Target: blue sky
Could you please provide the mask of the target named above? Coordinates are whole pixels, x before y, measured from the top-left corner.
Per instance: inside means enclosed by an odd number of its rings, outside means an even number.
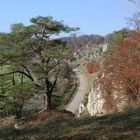
[[[0,32],[9,32],[10,28],[10,25],[14,23],[24,23],[25,25],[29,25],[29,19],[31,18],[39,15],[44,16],[52,16],[57,20],[63,20],[65,24],[67,24],[71,26],[76,26],[80,27],[80,29],[79,33],[84,34],[96,34],[105,35],[115,30],[118,30],[122,28],[127,26],[126,22],[127,24],[126,18],[132,16],[135,10],[135,6],[127,0],[0,0]]]

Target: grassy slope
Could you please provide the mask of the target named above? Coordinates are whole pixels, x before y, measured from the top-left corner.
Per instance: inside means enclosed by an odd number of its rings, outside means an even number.
[[[53,111],[46,113],[45,112],[38,114],[36,114],[27,118],[22,120],[23,124],[19,134],[16,134],[16,132],[10,128],[0,129],[0,138],[3,140],[17,140],[29,140],[27,139],[35,140],[39,140],[52,139],[57,140],[61,139],[64,140],[71,139],[75,140],[78,139],[85,140],[83,139],[91,140],[89,139],[96,140],[140,140],[140,109],[134,109],[126,112],[113,114],[108,115],[100,117],[94,117],[80,118],[78,119],[67,113],[62,112],[58,111]]]

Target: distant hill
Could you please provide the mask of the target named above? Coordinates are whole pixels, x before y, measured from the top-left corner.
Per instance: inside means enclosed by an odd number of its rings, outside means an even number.
[[[79,49],[83,47],[85,47],[90,44],[90,45],[101,44],[105,42],[105,37],[99,35],[95,35],[91,34],[93,35],[86,35],[76,36],[74,35],[70,37],[66,37],[62,38],[62,40],[67,42],[67,45],[71,47],[71,51],[74,52]]]

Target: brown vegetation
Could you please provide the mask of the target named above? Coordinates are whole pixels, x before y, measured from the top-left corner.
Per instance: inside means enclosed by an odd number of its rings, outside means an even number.
[[[10,128],[5,128],[5,129],[0,126],[0,139],[5,140],[47,140],[45,139],[52,140],[67,140],[71,139],[76,140],[139,140],[140,136],[140,130],[139,126],[140,122],[140,110],[139,108],[137,109],[131,109],[127,110],[127,112],[111,114],[105,116],[99,117],[75,118],[69,113],[64,112],[60,111],[54,111],[44,112],[27,117],[20,121],[19,124],[20,129],[18,133],[14,129]]]
[[[89,62],[85,65],[85,71],[90,74],[97,72],[99,69],[99,67],[97,63]]]
[[[124,101],[127,102],[127,105],[136,105],[140,104],[140,57],[140,31],[133,31],[129,33],[129,34],[125,39],[124,37],[123,41],[119,42],[114,49],[110,58],[106,60],[104,64],[105,64],[104,68],[105,78],[101,81],[100,81],[102,84],[102,90],[104,91],[106,100],[107,101],[106,106],[113,108],[119,101],[120,103]],[[115,98],[113,94],[116,94],[116,98]]]

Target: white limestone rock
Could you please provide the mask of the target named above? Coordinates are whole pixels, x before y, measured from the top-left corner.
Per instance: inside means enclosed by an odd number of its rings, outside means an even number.
[[[78,113],[81,114],[86,108],[87,107],[83,104],[85,103],[81,103],[79,107]]]
[[[99,116],[103,115],[107,113],[104,109],[103,107],[104,103],[104,97],[103,99],[102,94],[99,87],[95,89],[95,87],[94,89],[92,85],[91,92],[89,94],[88,98],[88,102],[87,106],[88,112],[89,112],[91,116]]]
[[[106,44],[103,45],[103,51],[102,49],[103,53],[107,51],[107,49],[108,45]]]

